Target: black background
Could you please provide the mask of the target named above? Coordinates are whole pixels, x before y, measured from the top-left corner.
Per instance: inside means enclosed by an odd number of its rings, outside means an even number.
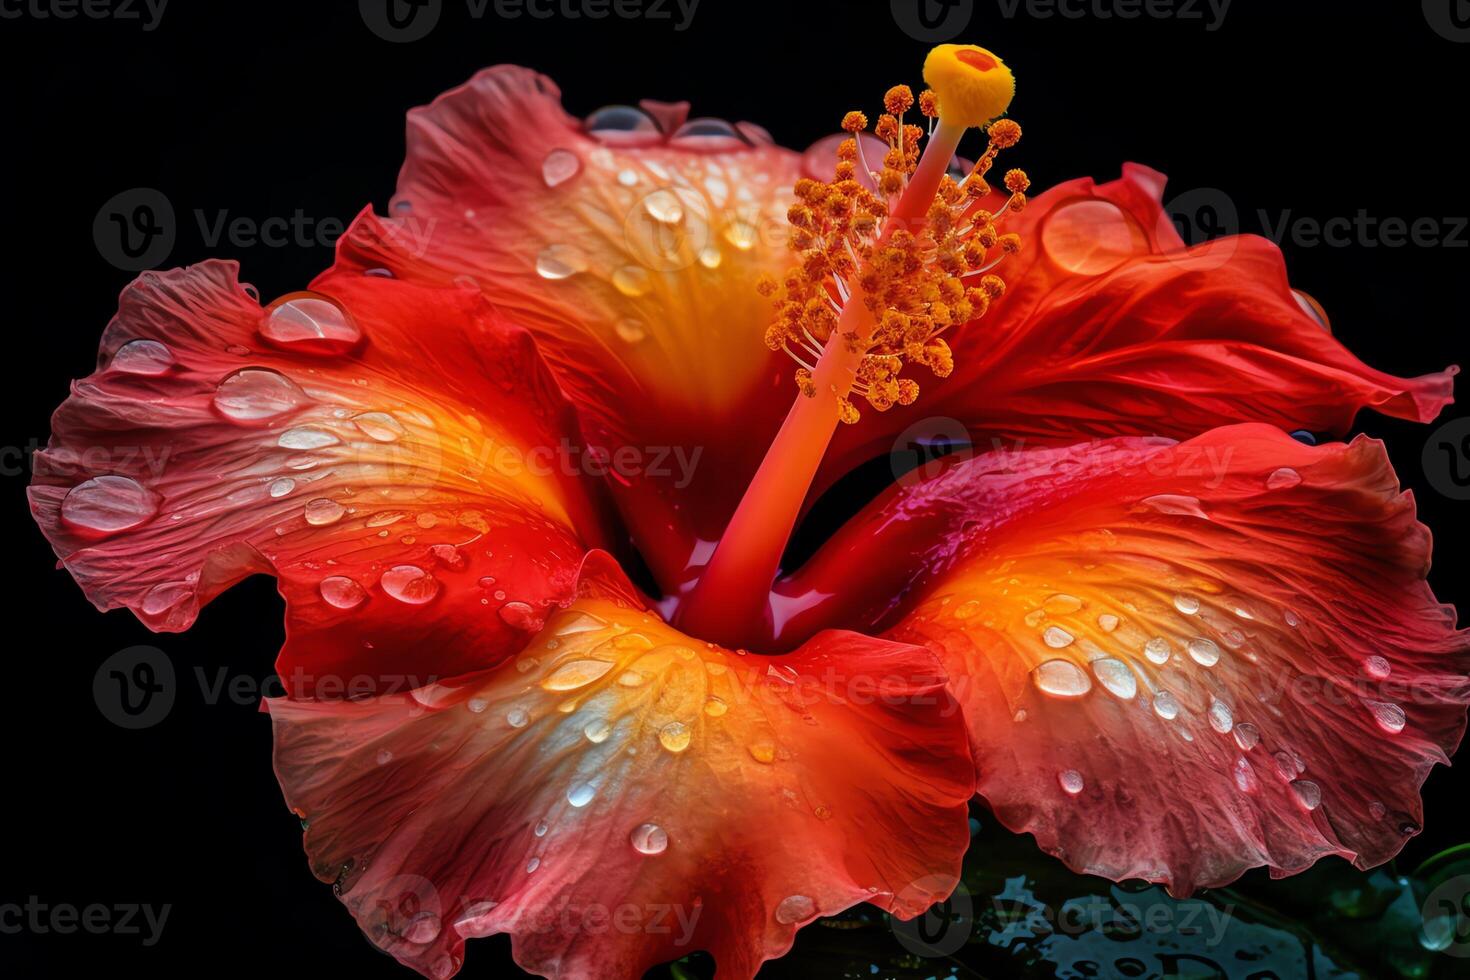
[[[0,935],[0,977],[63,977],[99,966],[145,976],[407,976],[359,935],[328,889],[310,876],[270,768],[268,723],[248,698],[208,703],[196,675],[265,682],[281,638],[280,603],[269,580],[255,578],[216,601],[188,634],[153,636],[126,613],[97,614],[55,562],[24,509],[25,466],[14,453],[46,442],[49,413],[93,364],[98,336],[130,274],[109,264],[93,240],[93,219],[109,197],[137,186],[162,190],[177,212],[177,240],[164,265],[183,265],[209,256],[194,210],[259,220],[301,212],[314,222],[349,220],[366,202],[384,209],[402,157],[404,112],[498,61],[525,62],[557,79],[574,114],[643,97],[692,100],[694,114],[760,121],[785,145],[801,147],[830,131],[847,107],[872,108],[890,83],[916,83],[927,44],[905,35],[884,0],[859,3],[701,0],[686,31],[673,20],[471,19],[462,0],[447,0],[437,29],[415,43],[388,43],[367,29],[355,2],[237,3],[172,0],[155,30],[121,19],[0,18],[4,193],[3,476],[5,695],[0,713],[3,784],[0,901],[172,905],[162,942],[150,949],[129,935]],[[1463,141],[1470,46],[1439,36],[1416,0],[1351,5],[1330,0],[1235,0],[1217,31],[1198,20],[1003,15],[1006,3],[976,0],[970,28],[960,38],[993,47],[1016,70],[1020,88],[1012,112],[1027,130],[1017,158],[1040,187],[1080,174],[1110,179],[1131,158],[1171,174],[1171,192],[1214,187],[1229,196],[1246,231],[1261,231],[1258,216],[1436,218],[1446,236],[1470,210]],[[1470,233],[1460,229],[1457,247],[1284,245],[1294,281],[1328,308],[1336,333],[1373,367],[1411,376],[1466,358]],[[1431,429],[1364,416],[1361,429],[1383,438],[1437,539],[1431,580],[1444,601],[1468,604],[1462,504],[1436,491],[1420,460]],[[143,731],[124,731],[105,720],[91,696],[94,672],[111,653],[142,642],[164,649],[177,670],[181,693],[166,720]],[[330,247],[220,247],[267,298],[299,287],[331,261]],[[1464,838],[1465,773],[1437,769],[1426,787],[1426,830],[1406,848],[1409,864]],[[512,971],[504,936],[471,944],[465,975]]]

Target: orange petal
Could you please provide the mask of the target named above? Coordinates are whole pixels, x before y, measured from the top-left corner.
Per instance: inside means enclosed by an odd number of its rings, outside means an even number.
[[[787,265],[785,212],[801,167],[798,154],[775,147],[757,128],[743,126],[725,136],[695,135],[723,125],[698,119],[674,133],[660,132],[652,117],[627,109],[645,128],[632,134],[595,132],[563,110],[553,82],[525,68],[493,67],[409,115],[408,152],[390,219],[366,218],[345,237],[339,263],[360,268],[385,265],[405,277],[477,283],[497,307],[536,335],[549,364],[580,413],[589,444],[643,457],[615,471],[610,481],[657,575],[672,589],[688,556],[688,536],[715,540],[764,447],[762,439],[710,442],[733,427],[771,433],[793,397],[789,362],[778,360],[760,341],[769,309],[754,287],[761,273],[778,273]],[[671,125],[682,113],[655,106]]]
[[[752,977],[761,963],[788,950],[798,926],[865,900],[909,918],[952,890],[967,841],[966,800],[974,789],[963,725],[927,650],[847,633],[826,632],[789,657],[744,656],[681,635],[635,603],[621,577],[603,571],[571,607],[556,614],[513,662],[411,694],[348,702],[271,700],[277,771],[289,806],[307,822],[305,844],[315,874],[331,883],[371,940],[427,977],[446,977],[460,969],[465,939],[510,932],[516,961],[528,971],[559,978],[636,977],[655,964],[704,948],[714,954],[722,976]]]
[[[279,665],[283,679],[300,693],[331,683],[337,695],[380,689],[394,673],[398,683],[485,666],[520,644],[551,602],[568,599],[585,541],[601,539],[593,506],[574,479],[533,453],[569,440],[573,424],[525,334],[505,327],[474,290],[432,288],[352,273],[323,277],[314,294],[294,294],[266,311],[238,280],[234,263],[210,262],[183,270],[146,274],[126,290],[101,345],[98,372],[79,382],[54,417],[51,443],[36,459],[31,509],[64,564],[99,608],[128,607],[154,630],[183,631],[209,599],[251,573],[275,574],[288,601],[288,641]]]
[[[965,462],[927,483],[899,491],[844,530],[807,572],[802,587],[821,594],[853,567],[873,567],[865,609],[827,610],[850,623],[894,622],[890,638],[929,644],[945,661],[975,740],[981,792],[1008,827],[1034,833],[1041,845],[1081,872],[1166,882],[1176,893],[1227,883],[1252,866],[1292,873],[1331,853],[1370,867],[1391,858],[1422,823],[1419,786],[1461,741],[1469,698],[1467,637],[1425,584],[1430,540],[1375,440],[1309,448],[1266,426],[1241,425],[1213,431],[1187,443],[1119,439],[1055,450],[992,454]],[[895,594],[909,597],[900,614],[891,609]]]

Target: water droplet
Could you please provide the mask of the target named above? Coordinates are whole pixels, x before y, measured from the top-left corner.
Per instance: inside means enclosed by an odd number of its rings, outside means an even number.
[[[345,576],[328,576],[319,582],[319,591],[323,599],[329,604],[340,609],[350,609],[362,603],[367,597],[367,592],[357,581]]]
[[[581,782],[573,785],[567,792],[567,801],[572,807],[579,808],[586,806],[595,797],[596,787],[592,782]]]
[[[1042,609],[1047,613],[1053,615],[1061,615],[1075,612],[1082,608],[1083,602],[1078,597],[1060,592],[1049,597],[1042,603]]]
[[[1176,594],[1173,600],[1173,604],[1180,613],[1187,615],[1193,615],[1199,612],[1200,603],[1197,597],[1185,594]]]
[[[639,182],[639,174],[634,170],[626,168],[619,171],[617,178],[619,184],[625,187],[635,187]]]
[[[262,368],[244,368],[229,375],[220,382],[213,398],[213,406],[224,416],[235,421],[250,422],[271,418],[294,410],[308,400],[305,393],[293,382],[278,372]]]
[[[1208,719],[1211,727],[1221,734],[1229,733],[1233,726],[1233,717],[1230,707],[1224,702],[1212,697],[1207,713]]]
[[[609,661],[585,659],[570,661],[561,665],[541,682],[541,688],[550,691],[566,691],[575,690],[590,684],[605,675],[614,665]]]
[[[1071,660],[1053,659],[1041,664],[1033,670],[1032,675],[1035,686],[1044,693],[1056,697],[1070,698],[1084,696],[1091,688],[1091,682],[1085,672]]]
[[[290,478],[282,478],[276,480],[271,483],[268,490],[269,494],[272,498],[279,498],[290,494],[294,489],[296,484],[294,479]]]
[[[1062,771],[1058,774],[1058,782],[1062,789],[1070,795],[1078,795],[1084,788],[1084,780],[1081,774],[1076,770],[1069,769]]]
[[[304,508],[304,518],[308,524],[315,526],[324,526],[337,522],[345,513],[345,508],[339,503],[329,498],[315,498],[307,503]]]
[[[338,444],[340,440],[332,433],[326,430],[309,426],[300,426],[283,431],[276,442],[282,448],[297,450],[317,449]]]
[[[127,342],[116,351],[109,366],[111,370],[137,375],[154,376],[167,372],[175,363],[175,359],[171,351],[163,344],[157,341],[145,339],[140,339]]]
[[[618,337],[626,343],[635,344],[645,339],[646,331],[643,322],[635,318],[621,318],[615,325],[615,331]]]
[[[1314,434],[1308,430],[1295,430],[1290,433],[1291,437],[1295,440],[1309,446],[1317,446],[1317,440]]]
[[[773,744],[767,741],[759,741],[749,746],[749,751],[752,757],[758,762],[765,764],[769,764],[773,762],[775,758],[775,748]]]
[[[538,822],[538,824],[534,827],[533,832],[537,838],[544,837],[549,830],[549,826],[544,822]]]
[[[1075,640],[1072,634],[1057,626],[1048,626],[1043,633],[1043,639],[1047,646],[1057,649],[1065,648]]]
[[[1212,640],[1201,637],[1194,637],[1187,642],[1186,649],[1190,657],[1198,664],[1205,667],[1212,667],[1220,661],[1221,651],[1218,645]]]
[[[63,521],[74,528],[99,534],[112,534],[139,526],[149,520],[157,513],[162,498],[131,478],[117,475],[102,475],[88,480],[71,488],[61,503],[60,514]]]
[[[647,270],[643,267],[632,265],[624,265],[615,270],[612,276],[613,285],[624,295],[630,297],[640,297],[646,295],[652,288],[652,279]]]
[[[506,715],[506,722],[513,728],[519,729],[525,727],[529,722],[529,714],[524,708],[516,707],[509,710]]]
[[[1303,481],[1299,472],[1289,467],[1283,467],[1275,470],[1268,476],[1266,483],[1268,489],[1285,489],[1297,486]]]
[[[1251,751],[1260,741],[1260,732],[1256,726],[1248,722],[1244,722],[1234,726],[1234,735],[1238,746],[1244,751]]]
[[[1147,641],[1144,647],[1145,657],[1154,664],[1161,665],[1167,663],[1171,656],[1170,643],[1163,637],[1154,637]]]
[[[644,197],[642,201],[643,209],[656,221],[663,224],[676,224],[683,220],[684,214],[683,206],[678,197],[667,189],[660,189],[652,192]]]
[[[574,246],[557,244],[547,246],[541,251],[536,260],[536,271],[542,277],[549,280],[561,280],[585,271],[588,265],[586,257],[582,251]]]
[[[1402,731],[1406,724],[1406,716],[1402,707],[1393,703],[1364,699],[1364,703],[1369,709],[1380,728],[1389,734],[1397,734]]]
[[[1319,786],[1314,782],[1307,780],[1298,780],[1289,784],[1300,804],[1307,810],[1314,810],[1321,804],[1321,791]]]
[[[297,292],[284,297],[273,304],[260,327],[260,334],[273,344],[294,350],[312,353],[337,354],[350,350],[362,340],[362,332],[340,304],[324,296],[308,292]]]
[[[1120,621],[1117,616],[1110,614],[1101,614],[1098,618],[1098,624],[1101,629],[1106,632],[1113,632],[1118,626]]]
[[[756,245],[759,239],[759,230],[755,224],[748,220],[737,218],[727,223],[723,231],[723,237],[731,245],[741,251],[748,251]]]
[[[654,119],[642,110],[630,106],[615,105],[599,109],[587,117],[584,124],[587,133],[602,142],[613,145],[639,145],[656,141],[661,138],[661,131]]]
[[[775,909],[775,917],[778,922],[784,924],[795,924],[811,918],[816,914],[815,904],[811,898],[803,895],[792,895],[782,899]]]
[[[667,750],[674,753],[681,753],[689,747],[692,736],[689,726],[681,722],[675,721],[665,725],[659,730],[658,737],[661,745]]]
[[[516,629],[532,632],[539,630],[544,623],[543,619],[537,615],[533,607],[522,601],[512,601],[504,604],[498,611],[499,618],[508,625]]]
[[[680,149],[710,152],[743,149],[749,145],[732,124],[722,119],[705,117],[690,120],[681,125],[670,138],[669,144]]]
[[[728,704],[716,695],[708,695],[703,709],[705,714],[711,717],[720,717],[727,713],[728,709]]]
[[[1050,260],[1068,272],[1085,276],[1100,275],[1114,268],[1130,257],[1148,252],[1148,239],[1136,222],[1121,209],[1108,201],[1092,198],[1078,198],[1054,208],[1044,221],[1040,236],[1042,249]]]
[[[1287,609],[1283,618],[1286,625],[1293,628],[1297,627],[1299,624],[1299,619],[1295,613]]]
[[[1241,792],[1254,793],[1257,789],[1259,784],[1253,766],[1243,757],[1238,757],[1235,763],[1233,772],[1235,784]]]
[[[542,162],[542,177],[548,187],[555,187],[575,177],[581,171],[582,161],[576,153],[563,149],[552,149]]]
[[[1381,680],[1390,676],[1392,669],[1387,659],[1381,656],[1375,655],[1365,659],[1364,664],[1365,672],[1372,678]]]
[[[1284,750],[1279,750],[1272,754],[1278,775],[1285,781],[1290,782],[1303,772],[1304,768],[1293,754]]]
[[[645,855],[655,855],[663,853],[668,847],[668,834],[656,824],[646,823],[635,828],[630,835],[630,841],[634,849],[638,852]]]
[[[353,421],[362,432],[373,440],[386,443],[396,441],[404,435],[406,430],[401,423],[390,415],[380,412],[370,412],[354,416]]]
[[[483,698],[470,698],[466,703],[466,707],[472,714],[481,714],[489,707],[489,701]]]
[[[539,857],[532,857],[528,862],[526,868],[526,873],[534,873],[540,866],[541,862]]]
[[[1118,659],[1110,658],[1102,658],[1092,662],[1091,667],[1094,674],[1105,689],[1121,699],[1132,699],[1137,694],[1137,679],[1129,666]]]
[[[583,731],[584,736],[592,743],[599,744],[606,740],[611,735],[611,727],[605,720],[594,720],[586,725]]]
[[[704,268],[713,270],[719,267],[722,262],[722,254],[718,248],[714,246],[705,246],[698,251],[698,260]]]
[[[1178,716],[1181,707],[1174,695],[1170,691],[1162,690],[1155,695],[1153,706],[1156,714],[1164,720],[1172,720]]]
[[[1160,513],[1173,516],[1186,516],[1204,519],[1209,518],[1202,508],[1200,500],[1194,496],[1169,494],[1160,494],[1143,499],[1142,504]]]
[[[439,591],[439,583],[431,574],[415,565],[405,564],[393,566],[383,573],[380,579],[380,584],[386,594],[399,601],[409,604],[424,604],[433,599]]]

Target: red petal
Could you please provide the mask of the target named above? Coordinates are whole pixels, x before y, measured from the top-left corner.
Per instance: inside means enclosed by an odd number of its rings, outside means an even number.
[[[332,883],[369,937],[405,964],[432,978],[449,976],[464,962],[464,939],[510,932],[516,961],[529,971],[560,978],[636,977],[655,964],[704,948],[714,953],[722,976],[752,977],[761,963],[790,949],[796,927],[864,900],[911,917],[953,889],[967,838],[966,801],[973,789],[964,730],[931,655],[920,648],[838,632],[823,633],[789,657],[743,656],[681,635],[637,605],[627,584],[605,572],[511,663],[423,691],[352,702],[271,701],[277,769],[289,806],[307,821],[306,846],[315,874]]]
[[[563,110],[553,82],[527,69],[499,65],[409,115],[408,151],[391,219],[367,219],[346,236],[339,262],[348,266],[386,265],[405,277],[476,282],[499,309],[534,333],[551,367],[581,415],[588,442],[613,456],[611,485],[654,571],[669,589],[678,585],[695,538],[716,539],[764,449],[764,440],[727,440],[733,424],[747,431],[773,432],[792,395],[789,363],[778,359],[761,343],[768,303],[754,291],[758,274],[780,272],[787,263],[785,213],[800,166],[797,154],[747,137],[678,136],[653,128],[635,138],[599,139]],[[649,105],[668,125],[681,117],[684,106]],[[397,248],[381,249],[382,225],[395,229]]]
[[[927,483],[899,490],[843,531],[813,563],[801,586],[821,594],[856,567],[877,566],[864,609],[824,610],[852,624],[894,620],[892,596],[908,596],[891,638],[928,643],[944,658],[976,743],[981,793],[1009,827],[1034,833],[1042,846],[1085,872],[1166,882],[1177,893],[1224,884],[1255,865],[1294,873],[1326,854],[1339,854],[1366,868],[1391,858],[1423,822],[1418,791],[1430,769],[1458,745],[1467,720],[1467,634],[1456,630],[1453,608],[1438,604],[1425,582],[1431,544],[1377,441],[1306,447],[1267,426],[1222,428],[1185,443],[1121,439],[1060,449],[983,455]]]
[[[1153,435],[1186,438],[1220,425],[1259,420],[1282,428],[1345,434],[1362,407],[1399,417],[1428,422],[1451,400],[1454,368],[1412,379],[1399,379],[1364,365],[1309,314],[1290,287],[1280,249],[1262,237],[1236,236],[1185,249],[1160,202],[1165,176],[1137,165],[1127,165],[1120,180],[1098,186],[1088,179],[1068,182],[1037,196],[1020,215],[1007,216],[1005,230],[1021,232],[1025,250],[999,268],[1010,287],[987,314],[947,338],[956,351],[956,371],[945,381],[921,381],[924,417],[956,420],[981,445],[999,439],[1008,447],[1069,443],[1086,436]],[[919,420],[912,412],[892,412],[882,422],[842,428],[825,468],[830,481],[855,463],[893,450],[895,433]]]
[[[129,607],[153,630],[186,630],[202,604],[250,573],[275,574],[288,601],[288,640],[278,667],[295,690],[376,690],[389,673],[423,678],[482,667],[520,643],[548,602],[568,598],[584,540],[601,538],[591,504],[573,478],[552,467],[544,476],[531,472],[532,448],[558,446],[573,429],[528,337],[497,322],[478,294],[346,273],[322,278],[316,288],[269,313],[238,282],[234,263],[210,262],[184,270],[145,275],[126,290],[101,345],[98,372],[79,382],[54,417],[51,444],[37,456],[32,511],[60,558],[98,607]]]

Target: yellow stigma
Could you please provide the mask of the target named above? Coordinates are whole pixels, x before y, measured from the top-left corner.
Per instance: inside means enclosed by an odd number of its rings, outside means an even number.
[[[1013,74],[1000,58],[984,48],[972,45],[942,44],[935,47],[926,58],[923,71],[924,80],[935,93],[939,117],[942,123],[966,127],[981,127],[1005,112],[1014,96],[1015,84]]]

